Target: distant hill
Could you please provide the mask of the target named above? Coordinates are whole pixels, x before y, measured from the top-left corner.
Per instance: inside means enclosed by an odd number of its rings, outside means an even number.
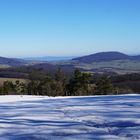
[[[140,60],[140,55],[135,56],[131,57],[131,59],[136,60]]]
[[[71,60],[77,61],[81,63],[86,63],[99,62],[106,61],[121,60],[140,60],[140,55],[136,56],[132,56],[124,54],[125,53],[115,52],[99,52],[101,53],[97,53],[89,55],[76,58],[75,58]]]
[[[112,52],[102,52],[89,55],[72,59],[72,61],[68,63],[71,64],[72,64],[77,68],[79,68],[83,70],[84,71],[95,73],[99,73],[116,74],[121,74],[136,73],[140,73],[140,55],[137,55],[133,56],[118,52],[114,52],[116,51]]]
[[[72,74],[75,68],[73,65],[55,65],[47,63],[39,63],[41,64],[27,65],[21,65],[18,67],[14,67],[4,68],[0,69],[0,77],[13,78],[19,78],[28,79],[28,74],[34,72],[34,71],[38,71],[43,73],[50,74],[53,76],[60,67],[62,71],[68,76]]]
[[[14,58],[10,58],[0,57],[0,66],[6,66],[4,67],[8,66],[6,67],[11,66],[19,66],[24,65],[27,63],[23,60]]]

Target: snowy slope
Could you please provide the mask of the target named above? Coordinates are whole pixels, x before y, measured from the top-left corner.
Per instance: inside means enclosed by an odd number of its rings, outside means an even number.
[[[121,96],[83,97],[59,97],[55,98],[31,96],[0,96],[0,140],[62,140],[122,140],[140,140],[140,95],[127,95]]]

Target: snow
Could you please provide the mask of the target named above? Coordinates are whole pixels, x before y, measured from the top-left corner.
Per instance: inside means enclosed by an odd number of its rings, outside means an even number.
[[[58,139],[65,140],[124,140],[140,140],[140,95],[132,94],[133,95],[109,96],[100,96],[78,97],[54,97],[32,96],[17,96],[13,95],[5,96],[0,96],[0,140],[60,140]]]

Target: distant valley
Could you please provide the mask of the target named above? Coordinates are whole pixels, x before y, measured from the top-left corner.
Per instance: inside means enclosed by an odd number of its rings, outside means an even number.
[[[57,61],[67,61],[72,59],[76,57],[72,56],[46,56],[44,57],[36,57],[24,58],[24,60],[38,61],[48,62]]]
[[[85,56],[75,58],[73,57],[46,57],[32,58],[20,59],[14,58],[10,58],[0,57],[0,68],[19,67],[27,67],[31,69],[33,68],[38,69],[46,70],[51,71],[55,71],[59,67],[66,71],[72,72],[75,68],[79,68],[81,70],[85,72],[96,73],[118,74],[137,73],[139,73],[140,71],[140,55],[132,56],[128,55],[118,52],[102,52],[98,53]]]

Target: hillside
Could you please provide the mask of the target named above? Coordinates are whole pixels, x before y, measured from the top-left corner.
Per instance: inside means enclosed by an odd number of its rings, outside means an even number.
[[[77,61],[81,63],[88,63],[99,62],[106,61],[121,60],[140,60],[140,56],[130,56],[123,53],[117,52],[102,52],[98,53],[89,55],[76,58],[75,58],[71,60]]]
[[[60,68],[64,71],[62,72],[68,73],[72,73],[74,70],[74,66],[72,65],[56,65],[48,63],[42,63],[33,65],[25,66],[21,66],[23,67],[19,69],[23,72],[27,72],[28,73],[34,70],[40,71],[41,72],[45,72],[53,74]],[[16,71],[16,68],[15,69]]]
[[[24,61],[24,60],[12,58],[0,57],[0,67],[4,67],[17,66],[25,65],[27,62]]]
[[[72,61],[70,61],[66,64],[70,64],[72,65],[76,68],[80,68],[83,71],[91,72],[95,73],[99,73],[116,74],[122,74],[135,73],[139,73],[140,69],[140,55],[132,56],[123,53],[117,52],[101,52],[99,53],[93,54],[76,58],[72,59]],[[64,63],[63,65],[65,65]]]

